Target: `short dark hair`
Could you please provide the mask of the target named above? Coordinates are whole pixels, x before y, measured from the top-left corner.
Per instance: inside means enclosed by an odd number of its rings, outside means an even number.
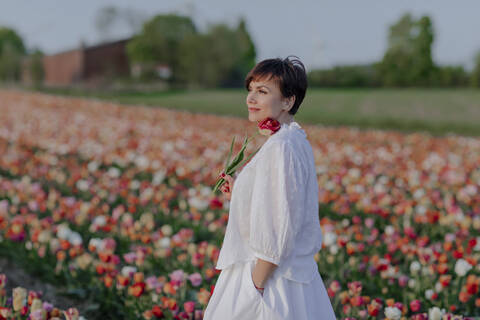
[[[245,81],[245,86],[248,91],[249,87],[251,81],[267,78],[267,80],[271,78],[275,79],[284,98],[288,98],[295,95],[295,102],[288,114],[295,115],[305,96],[306,90],[308,85],[306,71],[303,63],[296,56],[289,56],[284,59],[279,58],[267,59],[260,62],[247,74]]]

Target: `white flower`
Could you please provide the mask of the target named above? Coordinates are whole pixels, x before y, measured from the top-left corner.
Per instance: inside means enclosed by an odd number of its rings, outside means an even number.
[[[137,180],[133,180],[129,183],[129,187],[131,190],[135,190],[139,189],[140,185],[140,182]]]
[[[126,277],[130,277],[130,275],[134,274],[137,270],[137,268],[133,266],[124,266],[121,271],[121,274]]]
[[[435,292],[431,289],[427,289],[425,292],[425,295],[426,299],[431,300],[431,298],[434,293]]]
[[[63,239],[68,239],[69,236],[72,231],[70,229],[66,224],[61,224],[63,225],[59,225],[57,229],[57,237]]]
[[[477,237],[476,240],[476,244],[474,248],[472,249],[475,251],[480,251],[480,237]]]
[[[110,167],[107,173],[108,173],[108,175],[112,178],[118,178],[120,175],[120,170],[118,168],[114,167]]]
[[[389,236],[392,236],[394,234],[395,230],[393,226],[389,225],[387,226],[386,226],[385,230],[385,234]]]
[[[138,156],[135,160],[135,165],[141,169],[145,169],[149,166],[150,162],[149,159],[144,156]]]
[[[152,184],[156,186],[157,185],[161,184],[164,179],[166,175],[166,172],[164,171],[158,171],[154,173],[152,180]]]
[[[168,248],[170,247],[170,243],[171,241],[169,237],[165,237],[158,240],[159,247],[160,246],[162,248]]]
[[[330,246],[330,253],[334,255],[336,255],[338,253],[338,249],[339,249],[337,245],[335,244],[334,244]]]
[[[418,200],[419,199],[425,195],[425,191],[422,189],[417,189],[414,193],[413,195],[414,199]]]
[[[445,313],[445,309],[441,309],[441,310],[437,307],[436,306],[434,307],[429,309],[428,314],[428,319],[431,320],[441,320],[443,316]]]
[[[409,279],[408,282],[408,287],[410,288],[414,288],[416,283],[416,280],[414,279]]]
[[[439,282],[438,281],[435,285],[435,291],[437,292],[441,292],[443,288],[442,284]]]
[[[394,320],[398,320],[400,319],[402,314],[400,310],[396,307],[387,307],[385,310],[385,316],[390,319]]]
[[[324,236],[323,242],[327,247],[332,245],[336,243],[337,237],[336,233],[332,232],[326,232]]]
[[[188,202],[190,206],[195,208],[199,210],[204,210],[209,206],[209,202],[201,199],[202,198],[196,197],[192,197],[188,199]]]
[[[105,216],[101,215],[100,216],[96,216],[93,221],[92,223],[95,225],[99,226],[102,227],[100,226],[105,226],[106,222],[106,220]]]
[[[81,245],[83,241],[81,235],[79,233],[75,232],[71,232],[68,238],[68,240],[71,244],[75,246],[76,245]]]
[[[90,172],[93,172],[97,170],[99,166],[99,165],[96,161],[92,161],[88,163],[87,167]]]
[[[84,191],[88,190],[89,185],[87,181],[81,179],[77,181],[76,186],[79,190]]]
[[[463,259],[460,259],[456,261],[455,268],[454,268],[457,275],[461,276],[465,276],[467,273],[472,267],[467,261]]]
[[[417,274],[417,273],[420,269],[421,268],[421,264],[417,261],[413,261],[410,266],[410,272],[413,274]]]
[[[96,248],[96,250],[101,251],[103,250],[103,240],[98,238],[91,238],[89,242],[89,246],[92,246]]]
[[[172,234],[173,230],[173,229],[170,225],[166,224],[164,225],[160,228],[160,229],[162,233],[163,234],[167,236],[170,236]]]

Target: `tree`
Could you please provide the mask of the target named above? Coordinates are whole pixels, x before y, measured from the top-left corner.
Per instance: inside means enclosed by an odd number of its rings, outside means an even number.
[[[430,18],[427,16],[423,16],[416,24],[418,35],[413,40],[413,51],[414,67],[412,70],[413,85],[422,85],[424,86],[429,84],[435,68],[432,56],[432,52],[431,48],[434,40],[433,27]]]
[[[247,73],[255,66],[256,60],[256,51],[255,46],[247,29],[246,23],[244,19],[245,18],[241,18],[236,31],[235,36],[239,46],[238,59],[234,66],[230,79],[228,79],[226,85],[239,86],[243,86],[243,81]]]
[[[20,78],[21,64],[22,59],[25,55],[26,51],[22,38],[12,29],[3,27],[0,27],[0,80],[7,81],[16,81]]]
[[[385,86],[394,86],[429,85],[435,72],[435,66],[432,59],[431,48],[434,38],[432,22],[428,16],[423,16],[417,21],[408,13],[400,18],[398,22],[392,25],[389,30],[388,47],[382,61],[379,65],[379,72]]]
[[[43,56],[44,56],[43,52],[36,48],[30,56],[30,60],[29,69],[32,81],[35,87],[40,87],[43,83],[45,72],[43,64]]]
[[[102,8],[98,11],[95,17],[95,26],[103,41],[110,40],[112,37],[112,30],[116,24],[120,23],[128,26],[133,33],[140,33],[142,25],[145,22],[146,18],[145,14],[141,11],[131,8],[121,8],[114,6],[110,5]]]
[[[206,34],[200,34],[189,37],[182,44],[180,52],[181,59],[181,66],[180,73],[183,81],[191,85],[196,85],[201,84],[202,86],[213,87],[224,86],[222,87],[242,86],[245,77],[248,72],[255,64],[255,47],[246,28],[245,21],[242,19],[236,29],[232,29],[224,24],[211,25]]]
[[[472,72],[471,77],[471,83],[473,87],[475,87],[480,88],[480,52],[478,52],[476,56],[475,62],[475,66]]]
[[[169,81],[173,83],[178,80],[178,72],[180,63],[179,52],[181,44],[186,38],[190,38],[197,33],[194,25],[192,21],[189,17],[171,14],[165,15],[158,15],[148,21],[143,25],[142,32],[133,38],[127,45],[127,53],[132,64],[138,63],[150,70],[154,68],[157,64],[167,64],[171,70],[172,76]]]

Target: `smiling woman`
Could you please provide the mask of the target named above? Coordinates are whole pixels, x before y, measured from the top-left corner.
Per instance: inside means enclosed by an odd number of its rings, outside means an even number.
[[[222,270],[204,314],[204,320],[242,319],[285,320],[335,319],[335,315],[316,262],[313,256],[322,248],[322,237],[318,215],[319,209],[318,188],[313,151],[305,132],[293,118],[304,98],[307,86],[305,69],[301,61],[286,59],[270,59],[260,62],[246,77],[248,116],[250,121],[260,123],[266,120],[278,121],[281,127],[273,133],[235,179],[227,175],[222,192],[231,197],[228,224],[216,268]]]

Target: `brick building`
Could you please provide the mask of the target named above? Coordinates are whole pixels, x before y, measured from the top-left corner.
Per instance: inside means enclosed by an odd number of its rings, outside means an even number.
[[[80,45],[80,48],[63,52],[56,54],[43,57],[43,65],[45,73],[44,84],[48,86],[66,86],[78,84],[89,85],[94,85],[105,80],[113,76],[128,76],[130,73],[130,68],[126,52],[126,45],[131,38],[92,46],[86,46]],[[31,80],[28,69],[29,61],[25,61],[22,73],[22,81],[30,84]]]

